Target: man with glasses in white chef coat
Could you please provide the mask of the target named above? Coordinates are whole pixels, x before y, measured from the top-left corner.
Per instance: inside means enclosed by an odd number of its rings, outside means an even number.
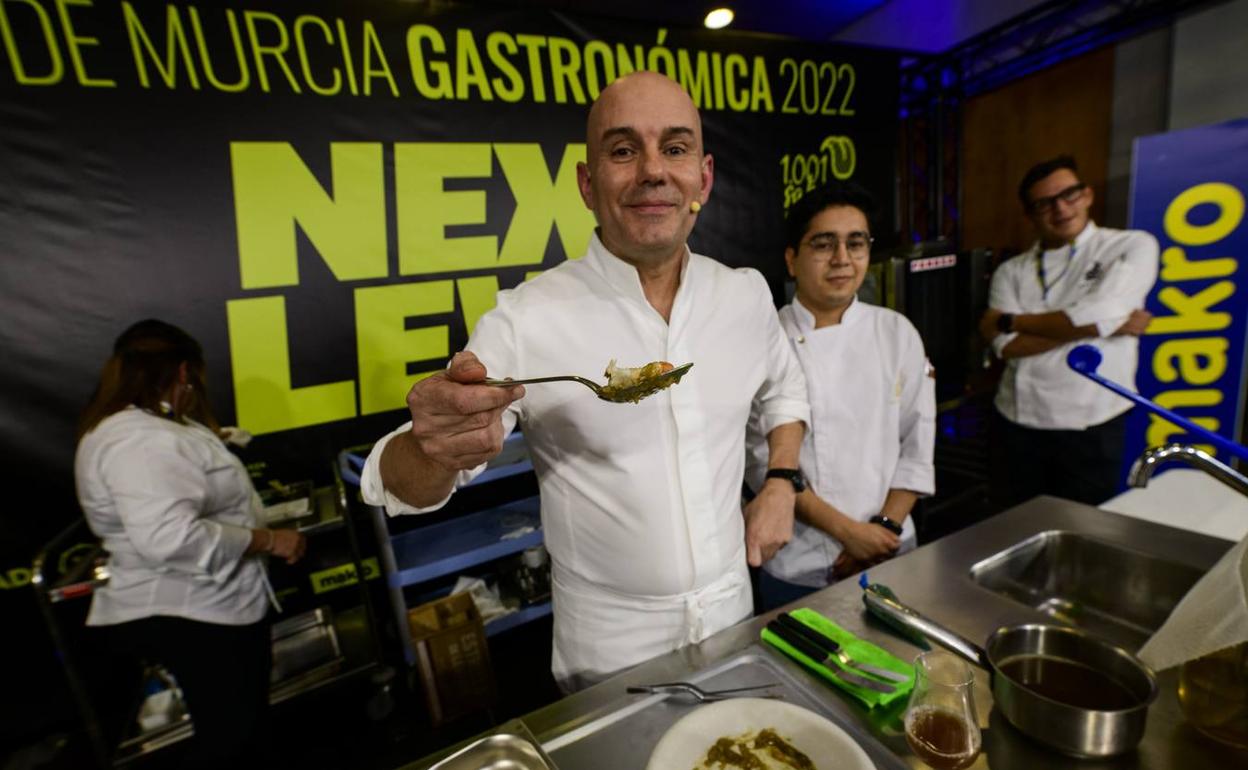
[[[701,119],[689,96],[672,80],[653,72],[638,72],[616,81],[604,90],[589,113],[586,162],[578,166],[579,192],[599,223],[586,254],[498,296],[496,308],[480,318],[465,351],[452,358],[447,370],[416,383],[406,397],[412,420],[376,444],[361,478],[365,499],[395,514],[434,510],[500,451],[503,439],[518,423],[523,429],[539,481],[545,542],[552,558],[554,620],[553,673],[563,689],[577,689],[644,660],[702,639],[753,614],[748,569],[768,559],[791,537],[796,489],[784,470],[794,475],[808,411],[802,375],[779,329],[769,289],[757,270],[730,268],[689,251],[685,243],[712,188],[714,160],[703,151]],[[628,367],[659,360],[695,365],[679,384],[635,404],[608,403],[575,382],[501,388],[479,384],[487,376],[521,378],[562,374],[595,375],[611,358]],[[744,434],[752,403],[762,414],[773,468],[781,472],[743,512],[740,493],[744,470]]]
[[[1063,156],[1033,166],[1019,185],[1019,198],[1039,237],[1030,249],[1004,262],[993,274],[988,307],[979,325],[980,333],[1006,365],[994,402],[999,418],[995,423],[994,437],[1001,468],[993,474],[998,505],[1012,505],[1043,493],[1096,505],[1117,493],[1123,460],[1126,415],[1131,402],[1070,370],[1065,356],[1076,344],[1089,343],[1099,348],[1104,358],[1098,373],[1128,387],[1135,387],[1139,335],[1144,332],[1152,316],[1142,308],[1158,274],[1158,243],[1147,232],[1097,227],[1088,214],[1094,198],[1092,189],[1080,179],[1074,158]]]
[[[919,333],[906,317],[890,309],[869,305],[856,298],[869,264],[872,240],[870,224],[876,208],[870,193],[855,183],[836,183],[807,193],[788,213],[786,265],[796,284],[795,299],[779,311],[780,322],[807,378],[812,419],[800,455],[807,488],[798,495],[794,538],[764,566],[758,578],[763,610],[773,609],[915,546],[915,530],[910,514],[917,499],[935,490],[933,458],[935,403],[934,373],[927,360]],[[763,480],[767,445],[752,423],[748,442],[752,451],[748,474],[752,488]]]

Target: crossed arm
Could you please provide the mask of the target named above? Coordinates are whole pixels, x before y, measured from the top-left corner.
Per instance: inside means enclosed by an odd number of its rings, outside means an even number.
[[[1014,315],[1011,327],[1016,336],[1001,350],[1002,357],[1006,359],[1030,356],[1045,352],[1071,341],[1100,336],[1097,324],[1075,326],[1064,311],[1052,311],[1046,313]],[[1127,335],[1138,336],[1143,333],[1152,317],[1148,311],[1136,308],[1112,335],[1117,336]],[[980,333],[986,341],[990,342],[1001,333],[996,326],[1003,311],[990,307],[985,312],[979,324]]]
[[[1142,307],[1158,275],[1158,245],[1156,239],[1146,233],[1135,232],[1113,247],[1123,249],[1109,264],[1109,272],[1099,284],[1069,307],[1042,313],[1022,313],[1020,303],[1021,283],[1024,279],[1015,262],[1013,270],[1005,265],[993,275],[988,308],[979,322],[979,333],[990,344],[1003,333],[997,326],[1003,313],[1013,313],[1009,331],[1014,335],[999,351],[1001,358],[1009,359],[1037,355],[1075,340],[1097,337],[1120,336],[1138,336],[1144,334],[1153,316]]]

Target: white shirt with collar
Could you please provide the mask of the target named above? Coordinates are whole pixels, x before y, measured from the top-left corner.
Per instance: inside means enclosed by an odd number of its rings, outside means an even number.
[[[243,625],[259,621],[267,613],[269,591],[263,558],[245,555],[262,506],[243,465],[208,428],[195,422],[180,423],[132,406],[105,418],[79,442],[74,463],[78,498],[89,525],[108,552],[109,582],[94,592],[87,625],[110,625],[153,616],[172,616],[226,625]]]
[[[1072,341],[1037,355],[1008,359],[994,402],[998,412],[1011,421],[1030,428],[1081,430],[1107,421],[1130,409],[1132,402],[1072,371],[1066,363],[1066,355],[1078,344],[1094,344],[1104,356],[1098,374],[1134,390],[1139,340],[1133,336],[1112,336],[1135,309],[1142,309],[1158,275],[1158,243],[1152,235],[1143,231],[1102,228],[1090,221],[1072,244],[1044,251],[1038,241],[1029,250],[1004,262],[993,275],[988,306],[1007,314],[1039,314],[1063,310],[1074,326],[1096,325],[1099,337]],[[999,334],[991,343],[998,356],[1016,334]]]
[[[522,426],[539,481],[545,543],[552,557],[555,619],[553,670],[558,679],[590,681],[710,635],[751,615],[752,607],[745,556],[741,500],[745,428],[754,401],[761,411],[764,430],[809,418],[804,380],[780,329],[767,285],[757,270],[731,268],[688,251],[668,323],[647,302],[636,269],[608,252],[595,234],[584,259],[566,262],[511,290],[499,292],[497,306],[481,318],[467,346],[494,376],[528,377],[571,373],[599,380],[610,358],[627,367],[658,360],[695,365],[679,384],[635,404],[606,403],[577,383],[535,384],[503,414],[505,431]],[[410,428],[409,422],[374,446],[360,479],[365,500],[394,514],[420,512],[389,494],[382,485],[377,461],[388,438]],[[459,476],[460,487],[482,470],[483,466]]]
[[[779,310],[780,321],[805,375],[810,398],[811,422],[801,452],[801,468],[815,494],[851,518],[862,522],[879,513],[890,489],[906,489],[926,496],[935,493],[934,452],[935,388],[920,335],[907,318],[890,309],[869,305],[855,299],[837,324],[816,329],[814,315],[797,300]],[[797,521],[793,539],[763,566],[769,574],[787,582],[815,587],[828,585],[828,572],[842,550],[841,544],[821,529]],[[761,485],[766,468],[766,447],[755,430],[751,429],[750,485],[757,490]],[[903,521],[902,551],[915,547],[914,525],[910,516]]]

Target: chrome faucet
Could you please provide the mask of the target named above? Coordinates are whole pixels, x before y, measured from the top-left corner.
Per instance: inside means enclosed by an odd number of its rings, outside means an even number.
[[[1248,478],[1223,463],[1207,453],[1192,446],[1175,443],[1147,450],[1134,462],[1128,476],[1128,482],[1132,487],[1141,488],[1146,486],[1157,467],[1169,461],[1180,461],[1204,471],[1211,476],[1243,495],[1248,496]]]

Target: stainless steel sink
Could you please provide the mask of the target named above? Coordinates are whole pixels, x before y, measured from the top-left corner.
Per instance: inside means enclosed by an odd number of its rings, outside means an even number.
[[[1039,533],[972,566],[970,578],[985,588],[1046,613],[1059,622],[1081,627],[1134,651],[1140,647],[1165,620],[1172,609],[1203,574],[1199,569],[1073,532],[1055,530]]]
[[[429,770],[555,770],[555,766],[520,719],[514,719],[497,728],[489,735],[473,742],[432,766]]]

